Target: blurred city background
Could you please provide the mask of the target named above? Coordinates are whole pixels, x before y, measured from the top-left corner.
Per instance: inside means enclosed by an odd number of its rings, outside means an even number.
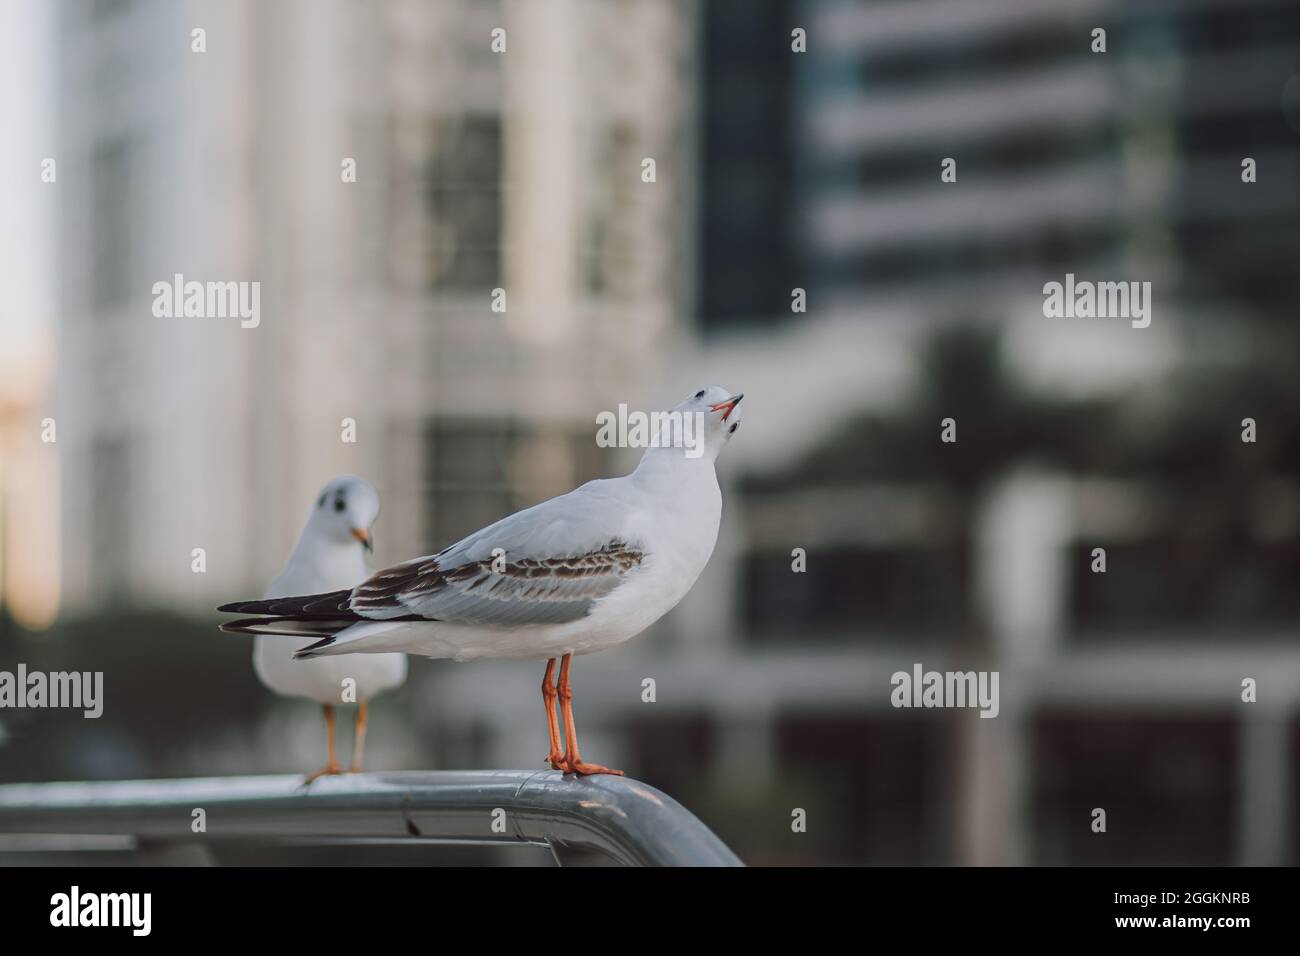
[[[707,571],[681,606],[635,643],[575,662],[574,689],[584,753],[672,793],[752,864],[1275,864],[1300,862],[1300,378],[1300,268],[1300,7],[1290,0],[723,0],[430,0],[3,2],[3,268],[0,323],[0,668],[104,670],[105,716],[93,722],[72,711],[0,711],[0,781],[301,772],[322,763],[318,708],[273,698],[254,678],[248,639],[216,631],[218,602],[258,596],[286,558],[318,488],[340,471],[366,476],[382,493],[375,566],[438,550],[469,530],[587,480],[628,470],[637,454],[595,446],[599,410],[666,408],[708,382],[746,392],[745,426],[718,464],[725,499],[721,538]],[[414,661],[407,686],[374,706],[367,769],[540,767],[545,749],[536,663]],[[890,707],[890,674],[925,667],[1000,671],[1001,715]],[[1152,282],[1152,322],[1044,318],[1042,286],[1065,277]],[[154,318],[151,287],[177,273],[199,280],[261,281],[261,320]],[[518,852],[435,853],[434,860],[519,862]],[[958,443],[939,443],[942,418],[957,419]],[[353,849],[315,860],[386,860]],[[1242,679],[1258,680],[1258,702],[1241,702]],[[1107,833],[1090,831],[1094,807],[1107,809]],[[957,159],[957,183],[940,182],[945,157]],[[341,419],[356,420],[356,444],[340,441]],[[792,809],[807,810],[807,833],[791,832]],[[1255,159],[1259,181],[1242,183],[1243,158]],[[206,53],[191,53],[192,29],[206,30]]]

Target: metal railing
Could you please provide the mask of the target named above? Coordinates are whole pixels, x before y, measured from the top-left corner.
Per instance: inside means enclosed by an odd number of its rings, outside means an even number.
[[[197,848],[196,860],[206,857],[202,849],[228,841],[323,843],[351,840],[547,846],[562,866],[612,862],[629,865],[734,866],[744,865],[705,825],[672,798],[639,781],[606,775],[578,778],[548,771],[456,771],[377,773],[322,778],[306,788],[297,775],[75,783],[0,784],[0,833],[25,836],[40,835],[65,843],[70,836],[130,838],[135,849],[147,849],[151,860],[166,862],[177,858],[159,850]]]

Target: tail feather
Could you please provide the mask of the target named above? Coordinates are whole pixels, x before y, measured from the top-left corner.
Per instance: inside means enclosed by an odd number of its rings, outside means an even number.
[[[330,646],[336,642],[336,633],[331,633],[314,643],[296,651],[294,655],[295,659],[308,659],[318,655],[314,653]]]
[[[220,630],[231,633],[258,634],[318,638],[324,635],[332,635],[352,625],[356,621],[347,619],[329,620],[305,620],[288,617],[253,617],[224,622],[219,625]]]
[[[335,644],[335,636],[346,629],[368,621],[349,606],[353,591],[345,589],[326,593],[230,603],[220,606],[217,611],[254,616],[221,623],[220,628],[224,632],[322,638],[317,643],[305,648],[297,656],[308,657],[323,653],[340,653],[338,649],[326,652],[325,648]],[[424,620],[420,616],[412,614],[390,619],[394,621]],[[348,644],[357,636],[355,632],[347,640]],[[361,635],[371,630],[362,628]]]
[[[373,638],[400,629],[404,622],[384,620],[352,624],[331,633],[313,635],[322,638],[315,643],[300,649],[294,655],[295,659],[304,659],[350,653],[382,653],[402,649],[397,647],[382,646],[382,641],[376,642]]]

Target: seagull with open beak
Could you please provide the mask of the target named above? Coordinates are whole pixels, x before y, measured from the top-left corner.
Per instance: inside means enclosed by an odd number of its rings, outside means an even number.
[[[630,475],[588,482],[570,492],[500,519],[437,553],[418,557],[379,571],[359,585],[335,590],[302,588],[292,597],[268,601],[240,601],[219,608],[246,617],[221,625],[224,631],[262,635],[316,633],[321,639],[295,655],[308,661],[344,660],[399,651],[458,662],[492,658],[546,661],[541,688],[549,746],[546,760],[554,770],[581,775],[622,773],[584,759],[578,744],[571,683],[573,658],[616,647],[640,634],[676,606],[696,582],[713,552],[721,522],[722,496],[714,464],[741,426],[743,394],[707,385],[690,394],[670,411],[702,422],[698,455],[670,443],[652,443]]]

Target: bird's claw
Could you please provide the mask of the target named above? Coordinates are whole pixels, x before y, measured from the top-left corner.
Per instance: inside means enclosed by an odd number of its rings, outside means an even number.
[[[601,765],[579,761],[575,762],[569,761],[564,764],[564,773],[571,773],[581,776],[604,774],[608,775],[625,776],[624,771],[605,767]]]
[[[306,776],[300,786],[307,787],[322,776],[335,775],[340,775],[344,773],[341,767],[336,764],[330,764]]]

